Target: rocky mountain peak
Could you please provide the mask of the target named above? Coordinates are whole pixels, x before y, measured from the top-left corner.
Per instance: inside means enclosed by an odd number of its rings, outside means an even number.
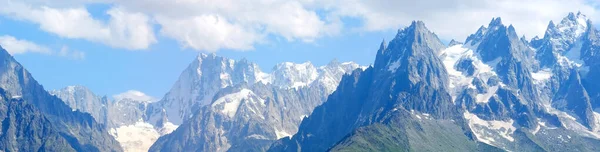
[[[378,50],[378,54],[377,52],[378,56],[379,54],[383,54],[384,52],[387,48],[387,41],[386,43],[385,39],[383,39]]]
[[[588,31],[588,22],[589,20],[586,15],[582,14],[581,12],[575,13],[571,12],[565,17],[561,21],[561,22],[556,25],[551,20],[549,24],[546,32],[544,38],[549,39],[555,41],[556,45],[569,45],[581,36]]]
[[[455,45],[459,45],[463,44],[463,42],[455,41],[457,40],[453,39],[448,43],[448,47],[455,46]]]
[[[400,64],[400,62],[392,63],[401,59],[405,59],[411,56],[418,56],[430,54],[435,54],[445,47],[445,46],[439,39],[436,34],[428,30],[428,29],[422,21],[413,21],[410,26],[399,30],[398,33],[394,39],[390,41],[387,47],[381,47],[386,45],[381,44],[380,48],[385,48],[386,51],[381,51],[382,53],[377,55],[374,67],[378,69],[383,69],[389,65],[393,67],[389,69],[398,69],[394,67]],[[421,49],[415,49],[412,47],[424,47]]]
[[[502,21],[501,17],[495,17],[497,18],[492,18],[491,22],[490,22],[488,27],[503,26],[504,26],[502,22]]]

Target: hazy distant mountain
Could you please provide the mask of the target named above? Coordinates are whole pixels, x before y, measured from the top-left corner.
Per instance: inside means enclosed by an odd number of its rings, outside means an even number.
[[[69,106],[73,109],[77,109],[77,110],[91,114],[95,118],[97,122],[104,124],[108,123],[108,119],[106,119],[108,114],[108,106],[109,102],[106,97],[101,97],[96,95],[90,90],[84,86],[69,86],[59,90],[53,90],[49,91],[49,93],[56,96],[61,99]]]
[[[68,86],[62,89],[49,91],[54,95],[62,99],[68,105],[77,110],[91,114],[96,120],[100,122],[109,129],[109,133],[118,141],[125,151],[131,152],[138,151],[147,151],[158,137],[171,132],[166,130],[174,130],[167,128],[156,128],[143,120],[148,106],[153,101],[143,93],[135,91],[129,91],[115,97],[114,100],[110,100],[105,96],[102,97],[95,94],[85,86]]]
[[[324,66],[316,67],[309,63],[296,64],[287,62],[276,65],[271,73],[264,73],[253,63],[243,60],[238,62],[217,56],[202,54],[183,73],[173,88],[163,99],[152,106],[157,106],[155,113],[162,112],[163,118],[157,123],[171,122],[177,125],[184,120],[177,130],[170,134],[162,137],[154,144],[150,151],[265,151],[273,141],[294,134],[301,120],[312,111],[314,107],[321,104],[336,87],[343,74],[361,67],[352,62],[340,63],[335,60]],[[151,123],[157,120],[150,117]]]
[[[287,62],[276,65],[270,73],[261,72],[257,65],[246,60],[236,61],[211,54],[201,54],[182,74],[171,90],[159,102],[141,101],[133,99],[116,99],[112,101],[94,94],[84,86],[71,86],[51,92],[64,100],[71,107],[91,114],[98,120],[102,120],[105,125],[111,128],[110,132],[121,144],[126,151],[145,151],[158,137],[170,133],[182,123],[190,119],[189,125],[184,123],[183,130],[198,126],[202,132],[186,133],[182,135],[170,135],[164,139],[198,141],[193,145],[180,148],[190,148],[202,144],[208,144],[206,148],[196,148],[200,150],[211,151],[218,149],[225,150],[232,148],[252,148],[264,151],[274,141],[285,136],[289,136],[295,133],[301,120],[312,111],[314,107],[322,103],[330,93],[334,91],[343,74],[358,68],[365,68],[351,62],[341,63],[335,60],[324,66],[316,67],[309,62],[298,64]],[[221,122],[216,123],[207,121],[212,120],[204,117],[219,117]],[[233,132],[226,135],[215,135],[218,130]],[[202,138],[201,134],[209,134],[216,137],[210,139]],[[169,144],[166,148],[181,146],[177,144]],[[242,130],[248,126],[254,126],[253,130]],[[211,142],[216,139],[225,141],[221,143]],[[198,115],[192,118],[182,117],[186,115]]]

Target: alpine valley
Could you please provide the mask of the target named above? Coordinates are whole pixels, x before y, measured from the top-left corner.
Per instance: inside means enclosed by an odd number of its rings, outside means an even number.
[[[304,151],[308,152],[337,151],[600,151],[600,48],[600,33],[583,13],[570,13],[559,22],[550,21],[544,36],[531,39],[517,36],[516,27],[503,24],[501,18],[493,18],[487,26],[482,26],[462,42],[452,40],[446,45],[421,21],[414,21],[400,30],[390,42],[383,40],[376,52],[376,58],[371,66],[361,66],[353,62],[332,61],[326,65],[316,66],[310,63],[279,63],[269,72],[263,72],[256,64],[244,59],[238,61],[211,54],[199,54],[181,74],[170,90],[161,98],[156,100],[136,91],[127,92],[133,96],[108,97],[97,95],[84,86],[68,86],[63,89],[47,91],[4,49],[0,50],[0,151],[200,151],[211,152],[234,151]]]

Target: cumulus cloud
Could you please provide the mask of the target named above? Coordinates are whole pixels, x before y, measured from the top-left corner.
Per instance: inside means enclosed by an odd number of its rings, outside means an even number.
[[[350,31],[366,32],[398,29],[411,23],[412,20],[421,20],[442,38],[463,40],[470,34],[475,32],[480,25],[485,25],[494,17],[502,17],[504,24],[514,24],[518,33],[531,37],[542,34],[550,20],[559,20],[570,12],[581,11],[593,20],[600,16],[597,7],[599,2],[588,0],[422,0],[417,1],[411,0],[294,0],[266,0],[246,1],[224,0],[209,1],[203,0],[174,0],[170,1],[158,0],[57,0],[53,1],[39,0],[25,0],[17,1],[5,0],[0,14],[36,23],[44,30],[68,38],[77,38],[106,44],[111,46],[132,49],[144,49],[156,42],[153,26],[159,27],[160,35],[176,40],[184,47],[202,51],[214,52],[222,49],[241,50],[252,50],[256,44],[267,42],[274,36],[290,41],[310,42],[325,36],[333,36]],[[109,17],[108,21],[95,19],[86,11],[85,6],[94,3],[108,4],[112,7],[106,12]],[[358,27],[354,26],[350,30],[343,21],[348,17],[360,22]]]
[[[106,12],[111,18],[107,21],[94,19],[84,6],[78,6],[62,8],[55,8],[44,5],[32,5],[36,3],[25,3],[28,1],[15,1],[7,0],[0,3],[3,7],[0,11],[1,14],[20,20],[32,22],[39,25],[41,29],[47,32],[55,34],[61,37],[76,39],[83,39],[95,42],[103,43],[114,47],[134,50],[145,49],[150,45],[156,41],[152,27],[149,22],[149,18],[146,14],[129,12],[122,8],[118,7],[114,7]]]
[[[391,1],[385,0],[351,0],[347,1],[329,0],[317,1],[311,5],[321,6],[330,10],[333,16],[344,17],[352,17],[360,19],[363,23],[362,30],[369,31],[373,31],[395,29],[405,26],[413,20],[421,20],[425,22],[429,29],[435,32],[442,38],[464,40],[468,35],[473,33],[482,25],[487,25],[493,17],[501,17],[505,24],[513,24],[516,28],[518,33],[532,37],[538,35],[542,36],[550,20],[559,20],[566,16],[569,12],[575,12],[580,11],[593,19],[597,18],[599,13],[595,6],[597,5],[595,1],[575,0],[463,0],[418,0],[420,1],[406,0]]]
[[[8,0],[2,5],[9,8],[0,10],[0,14],[37,23],[44,30],[62,37],[88,40],[105,44],[116,47],[132,49],[144,49],[156,41],[152,28],[153,23],[161,27],[159,32],[165,36],[176,40],[184,47],[191,48],[196,50],[212,52],[222,49],[243,50],[252,50],[254,45],[266,41],[265,37],[273,36],[282,37],[289,41],[302,41],[309,42],[326,35],[332,35],[339,32],[341,24],[333,20],[329,20],[318,15],[315,10],[306,8],[304,4],[299,1],[271,0],[245,1],[226,0],[212,1],[183,0],[179,1],[149,0],[124,1],[104,0],[62,0],[52,1],[30,0],[14,1]],[[95,19],[88,13],[84,6],[93,3],[104,3],[114,6],[106,12],[110,17],[109,21],[103,21]]]
[[[48,54],[52,53],[51,52],[51,50],[44,46],[42,46],[32,42],[26,40],[18,39],[12,36],[6,35],[2,35],[4,36],[0,36],[0,46],[1,46],[12,55],[21,54],[29,52]]]
[[[161,34],[177,40],[184,46],[198,50],[212,52],[222,49],[247,50],[253,49],[253,45],[266,41],[265,38],[270,35],[282,37],[289,41],[295,41],[297,40],[309,42],[321,37],[334,34],[340,30],[338,22],[330,21],[318,16],[315,10],[306,8],[303,4],[298,1],[270,0],[244,1],[227,0],[211,1],[195,1],[191,0],[167,2],[156,0],[133,1],[118,3],[123,7],[149,14],[154,14],[156,20],[161,27]],[[144,5],[139,5],[139,3],[144,3]]]
[[[159,16],[156,18],[158,23],[162,25],[161,33],[166,36],[170,37],[179,41],[184,47],[198,50],[202,50],[210,52],[214,52],[220,49],[249,50],[253,49],[253,45],[262,39],[262,36],[251,29],[249,29],[240,25],[236,25],[231,23],[224,18],[216,15],[203,15],[201,16],[196,16],[183,19],[175,19],[167,17]]]
[[[156,98],[149,96],[142,92],[135,90],[129,90],[125,92],[119,94],[113,95],[113,98],[117,101],[127,99],[140,102],[152,102],[156,101]]]

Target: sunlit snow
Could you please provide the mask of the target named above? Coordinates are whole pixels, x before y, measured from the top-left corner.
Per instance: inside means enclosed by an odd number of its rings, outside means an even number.
[[[479,141],[492,145],[497,146],[502,146],[498,140],[503,139],[512,142],[515,140],[512,136],[516,129],[513,125],[515,121],[511,119],[507,121],[503,121],[493,120],[489,121],[481,119],[476,115],[468,112],[464,112],[464,118],[468,120],[468,124],[474,134]]]

